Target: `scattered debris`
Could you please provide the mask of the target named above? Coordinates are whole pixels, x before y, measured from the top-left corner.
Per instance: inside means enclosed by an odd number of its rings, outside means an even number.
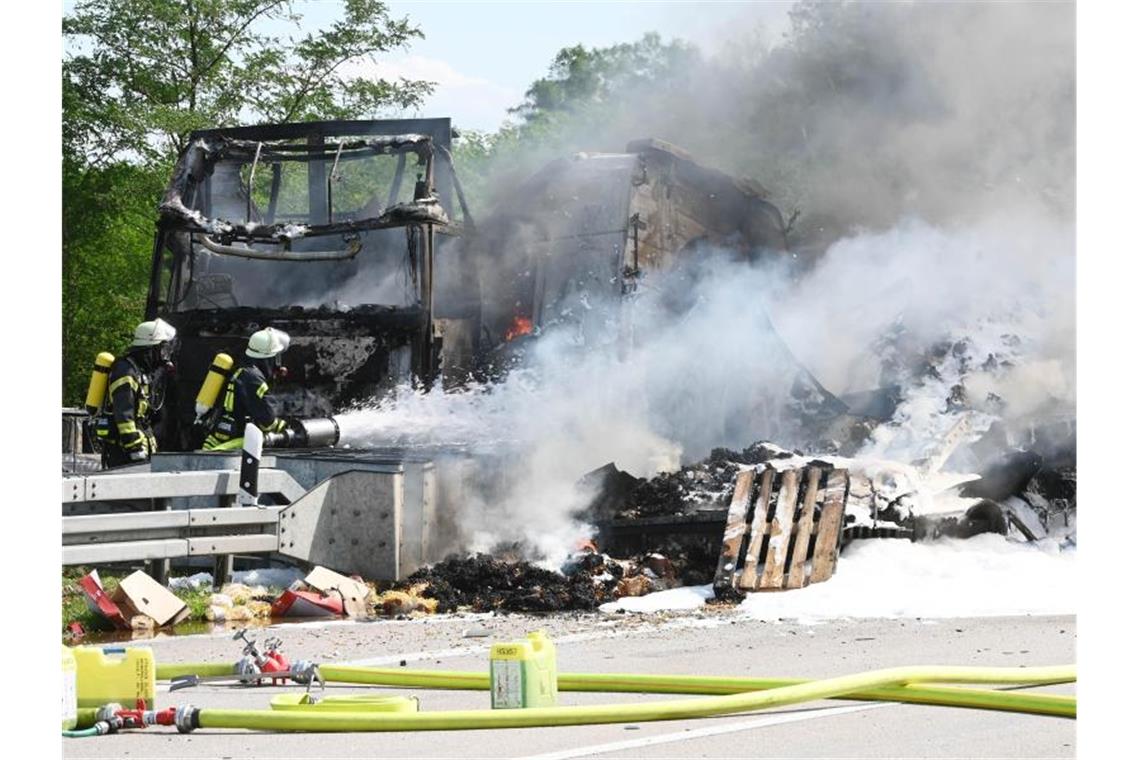
[[[356,618],[369,617],[373,609],[370,602],[371,590],[359,577],[348,577],[322,567],[317,566],[304,579],[295,582],[274,601],[270,609],[271,615],[275,617],[307,617],[346,616]]]
[[[423,593],[428,584],[422,582],[413,585],[405,590],[392,589],[385,591],[379,595],[374,607],[376,613],[388,617],[406,616],[416,613],[422,613],[431,614],[437,611],[439,600],[424,597]]]
[[[673,516],[690,515],[703,510],[725,509],[729,504],[737,474],[742,468],[762,464],[774,459],[784,459],[797,456],[799,452],[790,451],[767,441],[756,441],[740,451],[716,447],[706,459],[683,467],[675,472],[660,474],[650,479],[637,478],[619,469],[612,463],[589,473],[579,481],[579,488],[592,489],[597,495],[580,515],[592,521],[630,519],[669,515]]]
[[[344,607],[340,597],[333,595],[327,595],[320,592],[308,591],[299,587],[285,590],[274,602],[271,607],[271,616],[276,617],[317,617],[340,616],[344,615]]]
[[[100,579],[97,570],[93,570],[78,581],[78,586],[83,593],[88,607],[93,613],[109,621],[117,627],[124,629],[129,628],[129,624],[119,608],[110,598],[104,590]]]
[[[372,612],[369,603],[370,589],[358,576],[352,577],[345,576],[323,567],[317,566],[304,579],[304,583],[310,588],[328,595],[341,597],[344,614],[350,617],[366,617]]]
[[[567,566],[568,574],[563,575],[524,561],[505,561],[482,553],[467,557],[452,556],[434,565],[416,571],[401,586],[400,591],[416,588],[420,596],[437,601],[437,612],[452,612],[462,607],[478,612],[502,611],[535,612],[570,610],[593,610],[601,603],[613,599],[613,590],[624,571],[620,566],[602,555],[586,554],[576,564]]]
[[[769,464],[741,470],[738,475],[724,530],[722,551],[713,586],[719,598],[736,597],[730,591],[795,589],[828,580],[834,572],[838,557],[840,537],[848,491],[848,471],[816,461],[812,466],[779,468]]]
[[[190,611],[185,603],[143,571],[137,571],[122,579],[113,593],[109,595],[104,591],[97,572],[93,571],[79,581],[79,586],[85,595],[89,607],[92,611],[108,620],[118,628],[126,630],[146,630],[173,625],[189,617]]]

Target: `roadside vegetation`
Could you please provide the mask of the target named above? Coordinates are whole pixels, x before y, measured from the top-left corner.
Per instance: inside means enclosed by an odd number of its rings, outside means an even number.
[[[70,642],[69,627],[72,622],[78,622],[86,632],[108,632],[114,630],[111,623],[89,609],[84,596],[78,585],[78,581],[91,571],[90,567],[76,566],[68,567],[64,566],[62,574],[62,623],[61,627],[65,643]],[[209,615],[210,599],[213,591],[209,586],[197,589],[172,589],[171,591],[189,607],[190,614],[186,622],[205,622],[211,619]],[[130,570],[116,571],[99,570],[99,577],[105,591],[110,595],[118,586],[120,580],[130,574]]]

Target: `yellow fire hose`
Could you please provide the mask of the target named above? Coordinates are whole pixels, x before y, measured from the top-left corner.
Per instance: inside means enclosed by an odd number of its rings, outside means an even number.
[[[907,684],[854,692],[844,695],[844,699],[871,701],[888,701],[1020,712],[1067,717],[1076,717],[1076,699],[1070,695],[1013,692],[920,684]],[[809,679],[720,677],[672,675],[559,673],[558,690],[568,692],[633,692],[637,693],[723,695],[766,690],[807,683]],[[482,671],[448,671],[393,669],[348,666],[324,665],[319,669],[325,681],[413,688],[487,690],[491,687],[489,673]],[[1064,683],[1075,679],[1066,678],[1053,683]]]
[[[718,696],[655,702],[499,710],[488,709],[406,713],[312,713],[257,710],[200,709],[197,714],[197,727],[263,730],[338,731],[406,731],[538,727],[701,718],[771,708],[836,697],[969,706],[1075,717],[1075,698],[1066,696],[913,685],[918,684],[972,683],[977,684],[1040,685],[1076,681],[1075,665],[1025,668],[919,666],[883,669],[822,680],[797,682],[793,679],[760,679],[584,674],[560,674],[559,690],[685,693],[714,693]],[[404,670],[322,665],[320,674],[330,681],[433,688],[488,689],[488,674]],[[232,673],[232,666],[188,663],[158,666],[155,673],[160,679],[190,673],[201,675]]]

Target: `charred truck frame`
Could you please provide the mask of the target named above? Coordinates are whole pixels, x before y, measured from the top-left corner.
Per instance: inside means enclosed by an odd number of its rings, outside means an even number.
[[[440,248],[460,248],[456,239],[471,222],[450,158],[450,119],[410,120],[317,122],[198,131],[191,135],[160,205],[146,313],[148,320],[160,316],[178,328],[179,344],[175,359],[179,374],[188,380],[178,398],[173,383],[161,434],[165,449],[189,448],[195,386],[218,351],[240,357],[248,335],[269,325],[286,331],[294,338],[285,359],[288,376],[274,387],[281,414],[299,417],[326,416],[399,382],[431,382],[440,369],[443,334],[435,320],[436,260]],[[452,188],[464,213],[462,225],[451,222]],[[453,329],[476,329],[477,313],[472,320],[448,320]],[[447,173],[437,192],[441,161]]]
[[[769,193],[755,181],[737,178],[697,163],[685,150],[664,141],[650,138],[629,142],[624,153],[582,153],[552,162],[500,199],[494,214],[480,222],[479,234],[470,245],[483,273],[484,323],[490,333],[510,340],[566,319],[580,319],[584,337],[613,323],[605,310],[579,309],[574,304],[609,297],[615,302],[634,293],[644,273],[673,269],[714,247],[748,259],[788,256],[785,224],[777,207],[767,200]]]

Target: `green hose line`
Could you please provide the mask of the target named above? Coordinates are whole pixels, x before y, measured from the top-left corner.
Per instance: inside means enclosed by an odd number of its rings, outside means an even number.
[[[852,693],[919,682],[951,683],[1030,684],[1075,680],[1075,665],[1031,668],[999,668],[924,666],[883,669],[757,691],[679,700],[628,704],[588,705],[508,710],[466,710],[413,713],[348,713],[306,714],[257,710],[202,709],[198,714],[198,722],[201,728],[228,728],[258,730],[343,731],[392,731],[490,729],[640,722],[708,717],[759,710],[848,695]]]
[[[910,684],[858,691],[844,695],[845,699],[898,702],[1017,712],[1065,717],[1076,717],[1076,697],[1069,695],[1011,692],[922,684]],[[623,692],[677,694],[723,695],[765,690],[806,683],[807,679],[718,677],[674,675],[559,673],[558,689],[565,692]],[[490,682],[488,671],[448,671],[333,665],[320,665],[320,672],[325,681],[411,688],[489,690]],[[156,676],[162,680],[185,674],[208,675],[227,675],[233,672],[232,665],[224,663],[172,663],[156,665]],[[1071,682],[1076,678],[1075,671],[1065,673],[1063,678],[1033,682],[1038,684]],[[1017,673],[1024,674],[1026,669],[1017,669]]]
[[[64,738],[80,738],[94,736],[98,736],[99,732],[95,727],[78,730],[63,730],[62,734]]]
[[[155,669],[156,679],[161,680],[167,680],[184,675],[210,676],[233,675],[235,671],[233,663],[186,662],[188,663],[172,663],[166,664],[156,663]]]
[[[76,729],[84,729],[94,726],[97,720],[98,708],[81,708],[77,708]]]
[[[1065,717],[1076,717],[1076,697],[1069,695],[1012,692],[944,686],[910,684],[855,692],[845,695],[845,699],[900,702],[1008,711]],[[640,693],[722,695],[764,690],[805,683],[809,679],[718,677],[675,675],[559,673],[558,690],[568,692],[631,692]],[[415,688],[478,690],[490,690],[490,677],[487,671],[444,671],[321,665],[320,672],[325,681],[332,682]],[[1072,681],[1068,678],[1052,683]]]

